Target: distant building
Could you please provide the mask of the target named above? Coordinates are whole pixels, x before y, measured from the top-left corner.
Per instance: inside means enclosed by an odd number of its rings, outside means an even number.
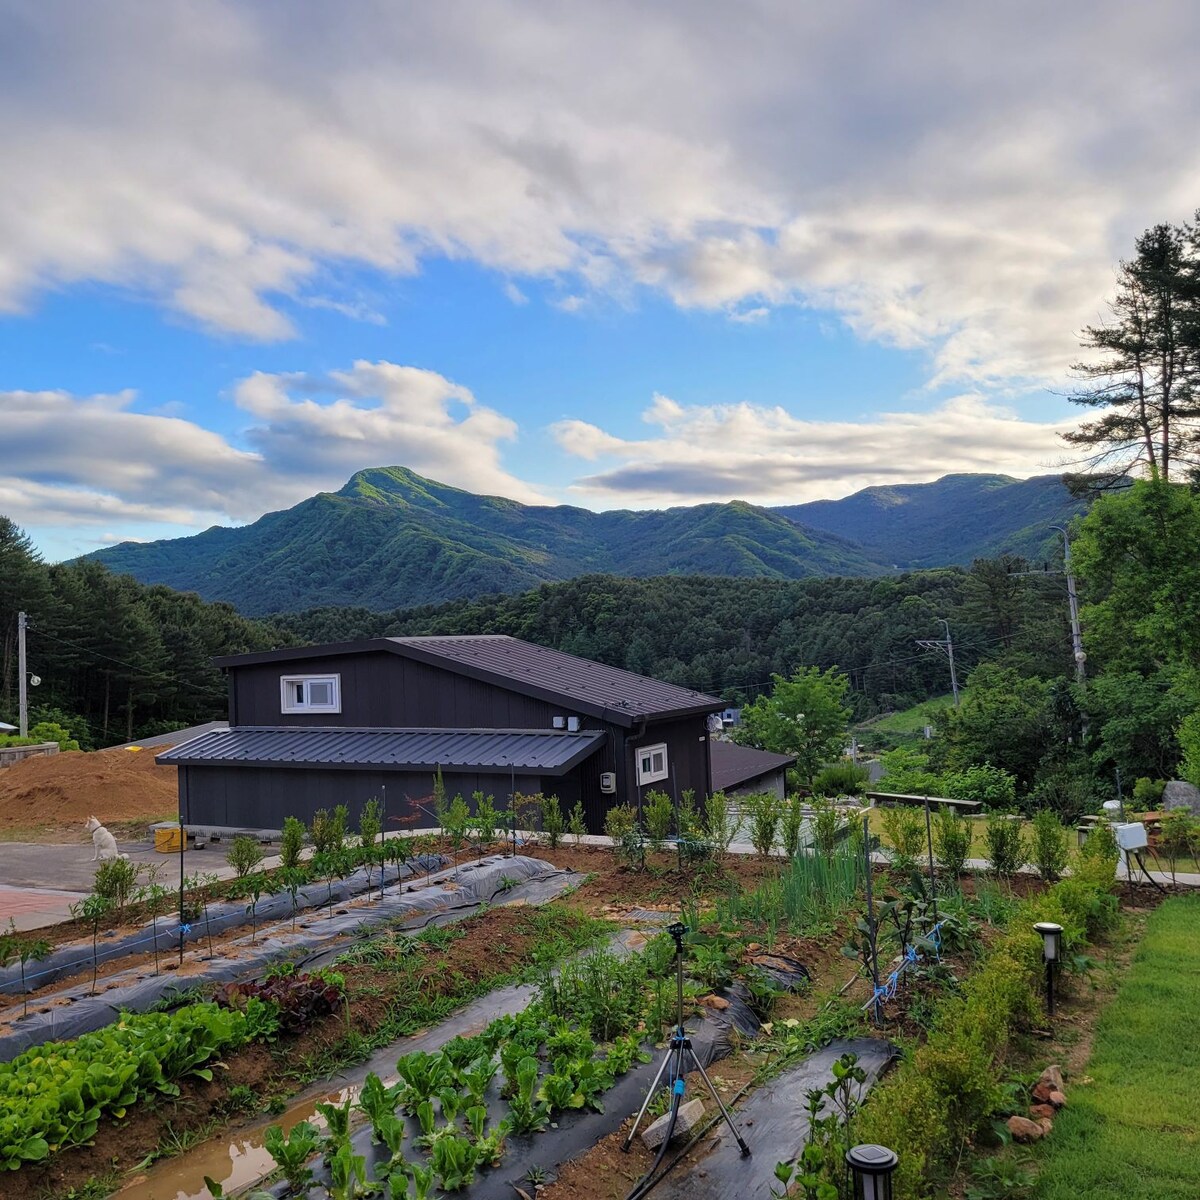
[[[796,764],[796,757],[768,752],[725,741],[713,741],[711,749],[713,790],[719,790],[732,797],[770,791],[782,799],[786,796],[786,770]]]

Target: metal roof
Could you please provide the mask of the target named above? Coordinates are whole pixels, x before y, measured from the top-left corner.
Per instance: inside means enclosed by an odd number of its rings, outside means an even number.
[[[158,755],[160,763],[192,766],[247,765],[307,768],[369,768],[404,770],[517,770],[553,776],[563,775],[600,748],[607,735],[602,729],[571,732],[546,730],[380,729],[289,727],[240,727],[210,732]]]
[[[363,641],[286,649],[217,658],[216,665],[234,668],[275,661],[284,662],[366,652],[390,652],[526,694],[562,704],[567,709],[595,716],[610,723],[631,726],[641,719],[662,719],[720,711],[726,704],[717,697],[503,635],[461,635],[370,639]]]
[[[711,742],[711,759],[712,787],[716,790],[725,790],[739,786],[759,777],[794,765],[797,757],[764,751],[713,738]]]
[[[121,744],[113,748],[162,748],[180,745],[207,732],[229,729],[228,720],[218,720],[169,732],[164,734]]]

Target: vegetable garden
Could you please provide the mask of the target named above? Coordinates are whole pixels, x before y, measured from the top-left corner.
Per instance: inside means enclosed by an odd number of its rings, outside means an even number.
[[[893,818],[885,868],[874,867],[871,906],[866,905],[869,852],[862,822],[829,804],[805,811],[803,843],[787,846],[786,811],[752,799],[740,817],[714,807],[683,829],[623,829],[612,849],[582,846],[554,822],[525,856],[502,858],[482,834],[474,842],[480,861],[458,857],[471,839],[458,833],[389,854],[438,853],[455,861],[440,871],[385,877],[390,839],[315,848],[310,867],[297,860],[268,876],[242,845],[250,924],[184,945],[193,975],[237,954],[246,968],[188,996],[188,976],[142,954],[144,977],[177,976],[159,1011],[118,1014],[107,1028],[25,1050],[0,1067],[0,1198],[47,1195],[98,1198],[125,1188],[137,1200],[139,1173],[169,1170],[185,1196],[219,1195],[229,1180],[187,1175],[194,1146],[235,1136],[261,1155],[258,1188],[276,1196],[511,1196],[514,1185],[554,1200],[625,1195],[653,1157],[636,1143],[627,1158],[612,1151],[650,1082],[663,1039],[675,1019],[673,946],[654,926],[679,917],[688,926],[686,1016],[710,1062],[720,1055],[732,1100],[756,1094],[826,1044],[858,1087],[846,1121],[831,1122],[797,1104],[794,1144],[758,1146],[750,1170],[767,1170],[779,1195],[846,1196],[840,1156],[849,1137],[903,1145],[900,1195],[917,1196],[967,1158],[1005,1108],[1004,1073],[1010,1045],[1037,1021],[1037,946],[1028,930],[1032,919],[1058,919],[1066,929],[1069,975],[1087,970],[1082,948],[1115,921],[1110,848],[1102,835],[1071,879],[1013,880],[1000,862],[988,877],[959,877],[950,825],[935,840],[940,870],[929,877],[904,818]],[[837,1039],[853,1036],[888,1037],[902,1049],[900,1064],[875,1092]],[[720,821],[746,821],[761,853],[737,856]],[[87,992],[96,962],[85,953],[75,969],[75,992]],[[450,897],[470,893],[472,876],[491,882],[457,913]],[[548,871],[556,888],[510,907]],[[436,896],[429,909],[390,918],[387,906],[422,902]],[[271,891],[282,897],[264,923],[255,909]],[[334,894],[336,870],[322,854],[347,856]],[[609,946],[618,927],[645,931]],[[297,903],[313,884],[326,902]],[[30,1021],[47,1005],[35,993]]]

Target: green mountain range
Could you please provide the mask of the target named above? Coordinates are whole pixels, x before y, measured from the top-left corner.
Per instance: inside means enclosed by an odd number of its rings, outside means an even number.
[[[426,479],[400,466],[360,471],[337,493],[323,493],[241,528],[214,527],[193,537],[112,546],[88,556],[123,574],[231,603],[250,616],[339,604],[384,609],[532,588],[542,583],[598,573],[635,577],[676,574],[797,579],[822,576],[883,574],[918,557],[930,565],[963,562],[998,549],[1039,545],[1046,537],[1046,523],[1060,512],[1049,503],[1049,480],[1019,482],[998,476],[950,476],[933,484],[864,491],[842,500],[772,510],[736,501],[663,510],[598,512],[567,506],[528,506],[503,498],[477,495]],[[1064,506],[1072,502],[1056,480]]]

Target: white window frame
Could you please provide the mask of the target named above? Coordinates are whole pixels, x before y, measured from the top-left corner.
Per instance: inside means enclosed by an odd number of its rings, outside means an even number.
[[[666,743],[659,743],[637,748],[637,781],[639,786],[660,781],[669,778],[669,762]],[[653,765],[654,755],[661,753],[662,761],[661,768],[656,770]],[[644,770],[644,761],[649,758],[649,768]]]
[[[286,713],[340,713],[340,674],[284,675],[280,680],[281,696],[281,712]],[[314,683],[327,683],[331,685],[332,701],[328,704],[314,704],[307,701],[308,690],[306,685],[304,702],[298,703],[291,694],[296,684],[308,685]]]

